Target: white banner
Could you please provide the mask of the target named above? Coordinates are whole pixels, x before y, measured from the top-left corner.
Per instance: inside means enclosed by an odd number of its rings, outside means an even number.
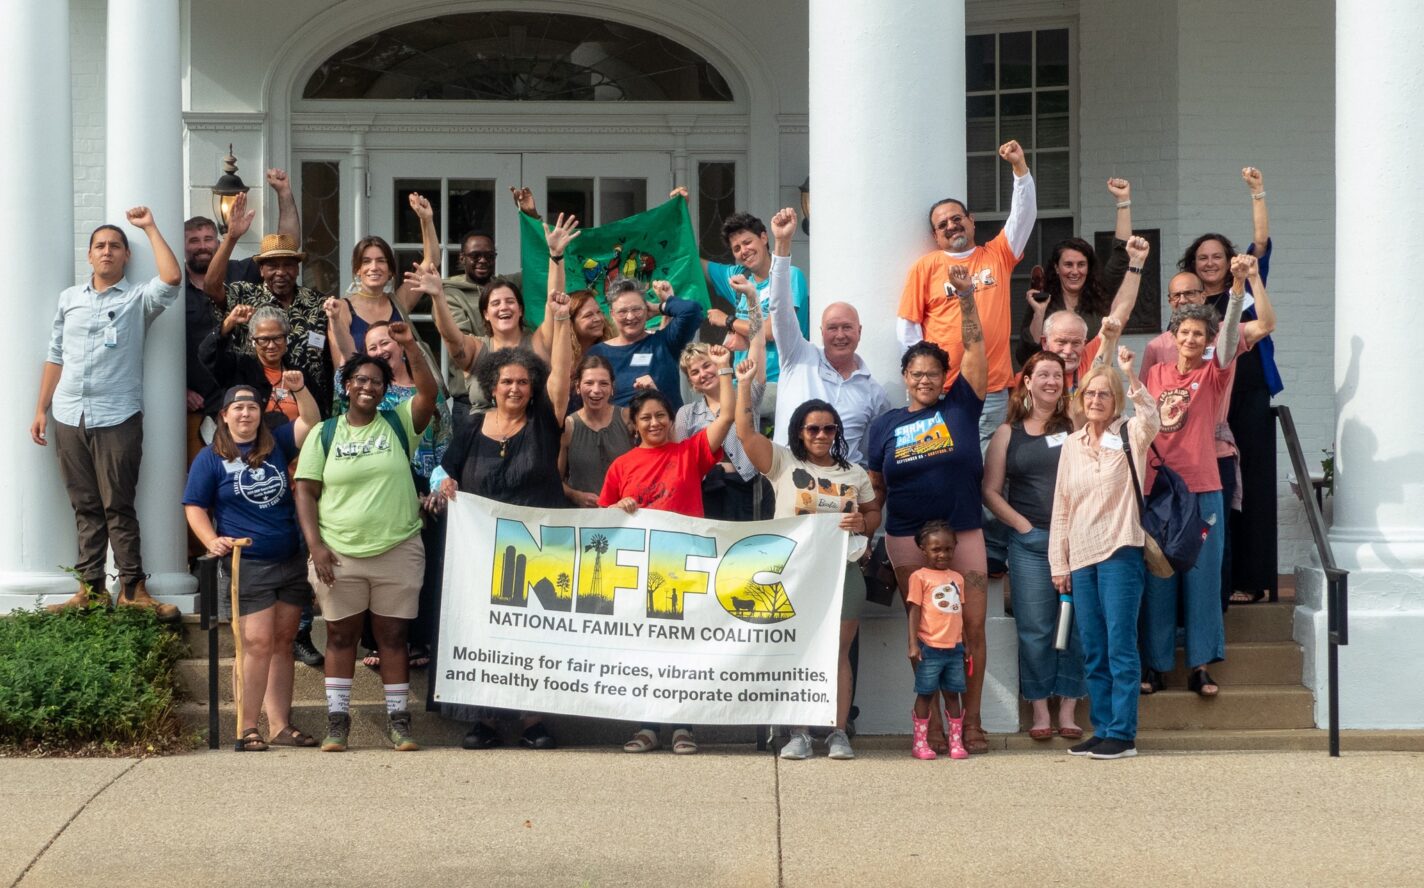
[[[511,506],[461,492],[449,505],[435,699],[443,702],[636,721],[706,724],[834,725],[841,598],[848,534],[838,528],[840,514],[826,514],[752,523],[718,522],[645,509],[631,516],[615,509],[540,510]]]

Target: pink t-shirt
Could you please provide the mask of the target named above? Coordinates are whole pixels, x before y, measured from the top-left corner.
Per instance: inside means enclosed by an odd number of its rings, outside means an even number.
[[[1219,458],[1236,457],[1238,453],[1233,436],[1227,424],[1227,418],[1234,381],[1235,360],[1253,347],[1247,343],[1245,324],[1241,324],[1236,354],[1230,366],[1232,376],[1223,395],[1216,431],[1215,455]],[[1160,363],[1176,364],[1178,353],[1174,337],[1170,331],[1165,331],[1145,345],[1140,363],[1140,373],[1143,380],[1153,366]],[[1204,354],[1204,359],[1210,360],[1214,353],[1214,345],[1208,347]],[[1238,481],[1234,508],[1240,508],[1240,485]]]
[[[963,633],[962,601],[964,582],[962,575],[953,570],[939,571],[923,566],[911,575],[906,601],[921,607],[918,636],[921,641],[936,649],[952,649],[962,641]]]
[[[1223,370],[1213,361],[1202,360],[1196,368],[1185,374],[1179,372],[1175,362],[1154,364],[1147,372],[1143,382],[1157,404],[1162,426],[1154,443],[1164,462],[1180,474],[1191,491],[1201,493],[1221,490],[1220,476],[1216,461],[1215,428],[1227,402],[1226,394],[1234,377],[1234,362]],[[1150,459],[1144,491],[1150,492],[1156,473]]]

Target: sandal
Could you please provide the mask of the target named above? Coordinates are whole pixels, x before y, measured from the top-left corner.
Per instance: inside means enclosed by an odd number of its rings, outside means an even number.
[[[678,729],[673,732],[672,741],[672,752],[677,755],[690,755],[698,752],[698,746],[691,731],[686,729]]]
[[[965,724],[963,730],[963,739],[966,750],[972,755],[983,754],[989,752],[989,747],[986,735],[981,725],[975,725]]]
[[[1068,739],[1081,739],[1084,733],[1082,728],[1077,726],[1060,726],[1058,730],[1059,736]]]
[[[639,729],[623,746],[623,751],[627,753],[644,753],[659,749],[660,743],[657,733],[649,729]]]
[[[1232,604],[1252,604],[1262,602],[1266,597],[1266,590],[1260,590],[1246,591],[1236,590],[1230,596],[1228,601]]]
[[[370,669],[378,671],[380,667],[381,659],[377,651],[368,649],[367,653],[361,660],[362,665]]]
[[[258,729],[254,727],[243,731],[241,736],[234,746],[234,751],[242,752],[265,751],[269,749],[268,743],[262,738]]]
[[[421,644],[411,644],[408,649],[408,660],[409,668],[423,668],[429,665],[431,658],[428,646]]]
[[[1050,739],[1054,736],[1055,730],[1050,726],[1038,728],[1031,728],[1028,732],[1029,737],[1036,741],[1045,741]]]
[[[318,739],[303,732],[290,724],[281,731],[274,734],[269,742],[273,746],[280,746],[306,748],[318,746]]]
[[[1191,671],[1188,681],[1188,689],[1203,697],[1215,697],[1221,691],[1204,666]]]
[[[1145,667],[1142,672],[1140,683],[1140,695],[1145,696],[1154,694],[1158,691],[1163,690],[1165,686],[1161,673],[1156,670],[1149,667]]]

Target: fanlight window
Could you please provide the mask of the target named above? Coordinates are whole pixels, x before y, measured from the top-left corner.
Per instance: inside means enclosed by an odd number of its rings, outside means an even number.
[[[304,99],[387,99],[527,101],[733,101],[732,92],[723,76],[709,61],[673,40],[634,26],[580,16],[521,12],[488,12],[443,16],[399,25],[361,39],[339,50],[316,69],[303,90]]]

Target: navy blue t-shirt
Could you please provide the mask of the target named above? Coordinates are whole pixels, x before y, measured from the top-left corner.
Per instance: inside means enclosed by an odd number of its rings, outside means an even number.
[[[883,474],[886,491],[887,534],[912,537],[926,521],[944,520],[957,531],[982,528],[982,492],[983,461],[979,445],[979,421],[984,402],[961,375],[936,405],[912,412],[904,407],[883,414],[873,422],[867,436],[868,469]]]
[[[292,556],[299,549],[300,539],[288,467],[299,451],[295,443],[293,423],[286,423],[272,430],[276,446],[260,468],[252,468],[243,460],[224,461],[209,445],[198,454],[190,470],[182,503],[206,508],[214,517],[218,535],[237,538],[249,537],[254,541],[245,553],[247,557],[265,561],[280,561]],[[252,443],[237,445],[244,457],[251,449]]]
[[[671,403],[674,411],[682,406],[680,358],[683,349],[695,336],[700,326],[704,313],[701,305],[691,300],[672,297],[666,303],[667,325],[634,344],[617,346],[604,342],[595,343],[588,350],[588,355],[600,355],[609,361],[614,371],[614,388],[613,401],[616,406],[626,407],[638,391],[633,385],[637,378],[646,375],[652,378],[657,388]]]

